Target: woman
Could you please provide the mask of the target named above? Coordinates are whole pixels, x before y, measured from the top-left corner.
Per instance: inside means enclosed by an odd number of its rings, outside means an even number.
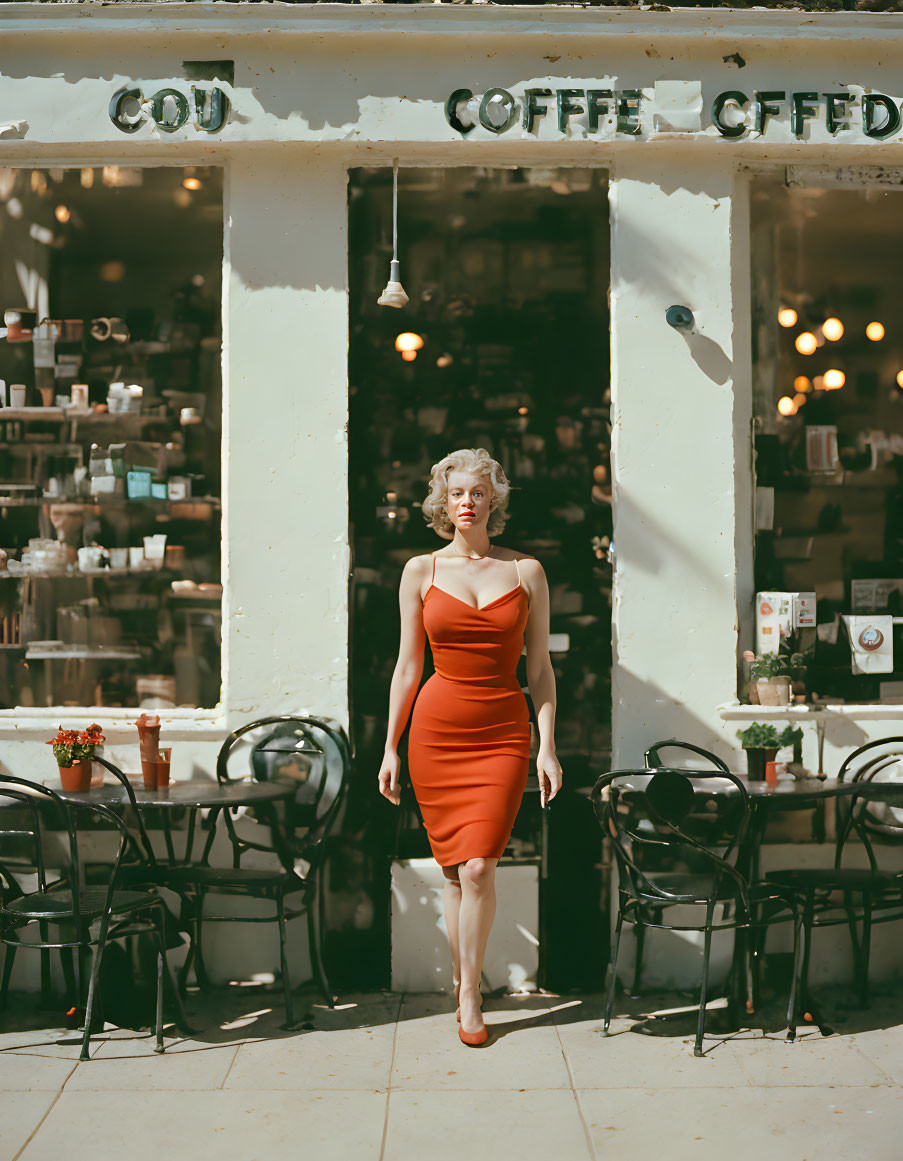
[[[414,702],[408,749],[409,772],[433,853],[445,876],[444,905],[457,996],[460,1040],[469,1045],[484,1044],[488,1036],[481,1012],[480,982],[485,949],[495,913],[494,871],[509,839],[527,779],[530,744],[529,713],[515,671],[526,641],[527,676],[539,731],[537,767],[542,807],[558,793],[563,777],[554,746],[555,682],[548,649],[549,595],[544,569],[536,559],[513,549],[490,545],[490,537],[504,528],[510,485],[500,464],[481,448],[456,450],[432,466],[429,495],[421,506],[433,530],[451,544],[433,553],[414,557],[405,564],[400,583],[401,647],[391,682],[386,749],[378,778],[380,792],[397,806],[400,802],[398,744]],[[436,671],[418,693],[428,636]]]

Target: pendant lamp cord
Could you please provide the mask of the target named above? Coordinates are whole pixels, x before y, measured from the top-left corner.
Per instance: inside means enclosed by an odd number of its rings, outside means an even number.
[[[397,261],[397,211],[398,189],[398,161],[396,158],[393,163],[393,261]]]

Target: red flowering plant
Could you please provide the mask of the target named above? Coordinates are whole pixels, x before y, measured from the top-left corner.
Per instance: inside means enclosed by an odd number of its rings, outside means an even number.
[[[76,763],[93,759],[96,746],[103,743],[105,739],[99,724],[93,723],[85,730],[80,732],[76,730],[65,730],[60,726],[57,736],[46,743],[52,746],[54,755],[59,767],[70,767]]]

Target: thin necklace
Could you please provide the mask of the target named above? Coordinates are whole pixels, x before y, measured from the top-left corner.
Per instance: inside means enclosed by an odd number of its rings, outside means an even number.
[[[480,559],[484,559],[489,556],[489,552],[481,556],[472,556],[469,554],[465,554],[455,551],[455,555],[469,559],[476,560]],[[490,551],[491,553],[491,546]]]

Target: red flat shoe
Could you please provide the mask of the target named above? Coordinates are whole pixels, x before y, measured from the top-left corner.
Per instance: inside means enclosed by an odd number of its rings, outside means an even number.
[[[459,1037],[464,1044],[470,1046],[479,1046],[486,1042],[488,1038],[488,1030],[485,1026],[480,1032],[472,1033],[465,1032],[463,1028],[459,1027]]]

